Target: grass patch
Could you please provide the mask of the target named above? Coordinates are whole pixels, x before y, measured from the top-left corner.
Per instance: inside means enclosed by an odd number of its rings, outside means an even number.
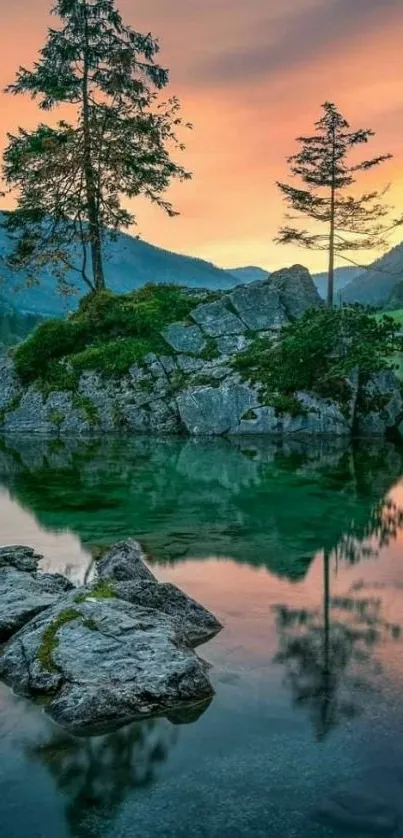
[[[63,423],[65,419],[65,415],[60,411],[56,410],[49,415],[49,421],[53,424],[59,428]]]
[[[19,407],[21,402],[22,396],[21,394],[17,394],[17,395],[13,397],[7,405],[0,409],[0,424],[3,424],[6,417],[8,413],[15,411]]]
[[[295,397],[297,391],[311,392],[324,399],[333,399],[347,407],[351,398],[351,389],[348,378],[354,369],[359,368],[362,383],[372,374],[386,368],[395,368],[396,353],[402,350],[403,344],[399,326],[391,317],[374,317],[372,313],[360,306],[346,306],[338,309],[321,308],[308,310],[302,318],[282,328],[276,343],[257,337],[247,349],[241,352],[233,359],[232,364],[242,378],[257,387],[263,403],[273,406],[278,413],[290,413],[295,416],[303,413],[304,409]]]
[[[100,423],[100,421],[98,409],[88,397],[79,392],[75,392],[73,395],[72,400],[73,407],[82,411],[85,415],[90,425],[94,426],[98,426]]]
[[[150,352],[172,354],[172,350],[161,337],[161,332],[169,323],[184,320],[198,303],[204,301],[197,294],[187,295],[180,287],[171,285],[149,285],[127,295],[116,295],[107,291],[89,295],[81,301],[78,311],[65,320],[50,320],[40,325],[25,342],[19,345],[13,352],[17,373],[24,383],[35,382],[44,395],[53,390],[75,391],[80,374],[86,370],[95,370],[107,376],[121,376]]]
[[[209,361],[214,360],[220,357],[220,354],[218,348],[217,339],[210,336],[206,336],[205,339],[206,345],[203,350],[199,355],[202,360]]]
[[[252,409],[250,409],[244,413],[241,418],[242,421],[246,421],[255,420],[257,419],[257,415],[255,411]]]
[[[101,580],[89,591],[85,593],[79,594],[75,597],[75,603],[81,603],[85,602],[88,598],[99,600],[103,600],[112,599],[116,598],[116,594],[114,586],[109,582],[105,580]]]

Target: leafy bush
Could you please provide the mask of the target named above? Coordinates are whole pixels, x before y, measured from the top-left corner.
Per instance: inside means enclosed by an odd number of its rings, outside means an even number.
[[[345,307],[336,309],[322,308],[308,310],[301,319],[283,327],[278,339],[270,343],[258,338],[244,351],[235,358],[233,363],[245,379],[260,386],[264,399],[275,406],[279,406],[279,396],[289,396],[298,391],[311,391],[324,398],[334,398],[342,402],[348,399],[351,392],[347,379],[353,369],[359,368],[362,381],[372,373],[395,366],[396,353],[403,349],[403,341],[399,334],[400,327],[390,316],[376,318],[367,310],[359,306]]]
[[[161,351],[169,354],[171,350],[161,337],[161,332],[168,323],[185,319],[200,300],[197,294],[184,293],[180,287],[167,285],[148,285],[130,294],[116,295],[107,291],[89,295],[81,301],[77,312],[66,320],[50,320],[39,326],[26,341],[18,346],[14,353],[17,372],[24,382],[40,381],[42,389],[48,384],[55,389],[75,389],[76,375],[86,369],[96,369],[108,375],[117,375],[125,373],[133,363],[137,362],[150,351]]]

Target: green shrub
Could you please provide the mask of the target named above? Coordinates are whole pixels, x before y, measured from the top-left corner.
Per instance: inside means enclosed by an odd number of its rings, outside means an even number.
[[[150,342],[135,338],[127,338],[123,340],[119,339],[110,341],[99,345],[91,346],[81,352],[71,356],[70,361],[75,372],[79,376],[83,372],[87,370],[94,370],[108,376],[123,375],[128,372],[131,366],[139,362],[150,351]]]
[[[161,337],[161,332],[168,323],[185,319],[200,300],[197,294],[185,294],[180,287],[169,285],[148,285],[127,295],[116,295],[108,291],[91,294],[82,299],[77,312],[66,320],[50,320],[40,325],[25,342],[19,345],[14,353],[16,368],[21,379],[25,382],[37,381],[42,392],[48,389],[60,389],[75,390],[77,383],[77,374],[86,369],[95,369],[108,375],[121,374],[150,351],[160,351],[168,354],[172,351]],[[71,364],[62,363],[67,359]]]
[[[348,306],[336,309],[321,308],[308,310],[301,319],[283,327],[278,339],[270,343],[258,338],[234,359],[233,364],[245,379],[258,386],[267,403],[284,412],[284,396],[290,396],[297,391],[310,391],[322,397],[346,402],[352,393],[347,378],[354,368],[359,368],[362,381],[371,374],[387,367],[394,368],[396,352],[403,350],[403,342],[399,334],[399,325],[387,316],[376,318],[367,310],[359,306]],[[293,409],[298,410],[296,403]]]
[[[88,323],[69,320],[49,320],[38,327],[25,342],[19,344],[14,353],[14,358],[17,372],[23,381],[34,381],[46,372],[50,364],[59,359],[66,357],[80,349],[84,348],[90,338]]]

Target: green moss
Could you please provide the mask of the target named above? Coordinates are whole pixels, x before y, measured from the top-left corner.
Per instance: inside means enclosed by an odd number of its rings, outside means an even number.
[[[269,405],[274,408],[277,417],[287,414],[294,418],[301,416],[307,415],[307,410],[298,399],[298,398],[292,395],[282,394],[270,396]]]
[[[308,310],[302,318],[284,327],[275,343],[258,336],[247,349],[239,353],[233,360],[233,365],[245,380],[257,387],[264,403],[273,405],[279,413],[290,412],[294,415],[300,415],[303,411],[294,395],[298,391],[309,391],[322,398],[336,400],[348,410],[351,398],[351,388],[348,378],[354,369],[359,368],[361,376],[370,375],[382,369],[394,367],[396,352],[402,349],[403,341],[399,334],[399,325],[389,317],[375,318],[372,313],[359,306],[347,306],[337,309],[321,308]]]
[[[14,356],[17,372],[25,383],[35,382],[44,395],[54,389],[76,391],[80,374],[86,370],[95,370],[107,376],[121,375],[150,352],[160,352],[165,355],[173,352],[161,336],[161,332],[169,323],[186,319],[190,312],[203,299],[196,294],[188,296],[179,286],[167,285],[149,285],[127,295],[115,295],[108,291],[89,295],[81,301],[78,311],[66,320],[52,320],[42,324],[15,351]]]
[[[91,400],[80,392],[73,393],[72,401],[73,407],[82,411],[85,415],[90,425],[94,426],[98,426],[100,423],[100,421],[98,409]]]
[[[20,405],[22,396],[21,394],[17,394],[17,395],[13,397],[7,405],[0,409],[0,424],[4,424],[3,423],[7,414],[17,410]]]
[[[187,383],[188,377],[182,370],[178,369],[171,374],[169,381],[171,390],[173,393],[185,387]]]
[[[92,589],[85,593],[78,594],[75,598],[75,603],[82,603],[89,599],[103,600],[116,598],[116,592],[114,586],[110,582],[103,580],[97,583]]]
[[[112,415],[114,426],[117,428],[124,428],[126,424],[126,418],[122,410],[117,402],[113,401],[111,409],[112,411]]]
[[[217,388],[222,384],[221,380],[208,375],[209,374],[196,374],[191,377],[191,382],[192,386],[207,386]]]
[[[63,423],[65,419],[65,415],[60,411],[56,410],[49,415],[49,420],[50,422],[58,427],[60,427]]]
[[[206,346],[200,354],[199,357],[206,361],[215,360],[220,356],[218,349],[217,339],[209,336],[205,338],[206,342]]]
[[[57,672],[58,670],[53,658],[54,653],[59,644],[58,632],[61,627],[81,617],[80,612],[73,608],[68,608],[61,612],[55,619],[46,629],[42,637],[42,641],[39,649],[37,653],[37,659],[45,670],[52,672]]]
[[[257,416],[256,412],[252,409],[250,409],[244,413],[241,418],[241,420],[245,420],[245,421],[258,419],[257,418]]]

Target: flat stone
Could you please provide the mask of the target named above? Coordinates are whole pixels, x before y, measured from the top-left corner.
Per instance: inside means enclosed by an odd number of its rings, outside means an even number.
[[[191,316],[208,336],[214,337],[224,335],[236,335],[245,332],[247,328],[237,315],[232,312],[224,299],[211,303],[201,304],[191,312]]]
[[[283,305],[278,291],[272,288],[269,281],[258,281],[245,286],[240,286],[235,289],[230,296],[230,300],[249,329],[256,331],[260,331],[268,329],[277,329],[289,322],[289,318]]]
[[[243,350],[250,344],[250,340],[243,334],[239,334],[237,335],[225,335],[217,338],[217,348],[220,354],[227,356],[230,356]]]
[[[203,360],[199,358],[194,357],[185,355],[180,355],[177,360],[177,364],[180,369],[186,374],[190,374],[199,371],[203,368],[204,364]]]
[[[197,435],[220,435],[230,432],[232,428],[237,427],[243,415],[251,408],[258,404],[257,393],[245,384],[230,384],[224,383],[216,387],[198,387],[182,391],[177,398],[178,408],[182,421],[189,433]]]
[[[201,330],[196,325],[192,326],[181,323],[175,323],[168,326],[162,333],[164,339],[175,351],[179,352],[197,354],[203,351],[206,345],[205,339]]]
[[[347,790],[335,794],[322,804],[317,813],[319,818],[331,827],[344,828],[370,836],[375,835],[392,835],[398,827],[398,818],[396,812],[383,802],[364,792],[351,792]]]
[[[159,360],[162,365],[166,373],[169,377],[173,372],[174,373],[177,368],[176,361],[174,357],[168,355],[159,357]]]

